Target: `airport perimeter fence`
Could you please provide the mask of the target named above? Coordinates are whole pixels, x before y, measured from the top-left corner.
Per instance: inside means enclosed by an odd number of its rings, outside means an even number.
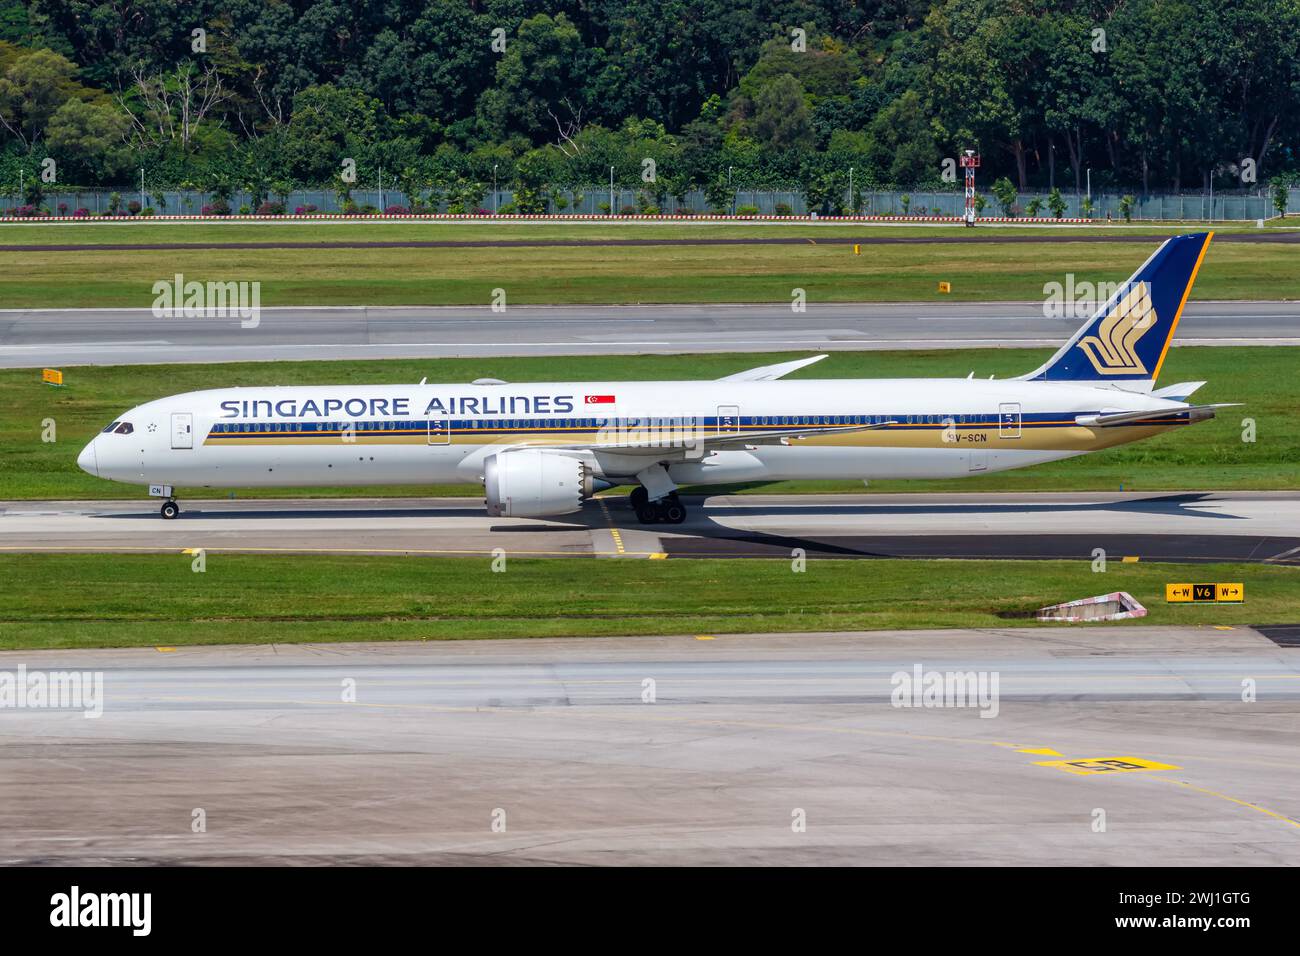
[[[1130,214],[1134,220],[1189,220],[1244,221],[1273,218],[1276,212],[1266,188],[1255,194],[1157,194],[1136,198]],[[548,201],[547,213],[602,216],[643,212],[650,203],[663,215],[703,214],[712,211],[702,191],[687,193],[684,203],[669,195],[656,204],[648,189],[591,189],[555,190]],[[111,208],[111,196],[117,192],[123,209],[133,200],[156,215],[198,215],[215,200],[209,192],[164,190],[160,206],[154,193],[98,190],[46,193],[40,205],[52,214],[71,216],[84,209],[91,216],[100,217]],[[962,191],[862,190],[860,214],[875,216],[961,217],[965,208]],[[726,213],[806,216],[810,213],[800,191],[737,189]],[[337,194],[328,190],[295,190],[288,195],[284,212],[342,213]],[[410,199],[400,190],[356,189],[350,195],[355,206],[382,212],[396,206],[411,209]],[[1093,193],[1093,221],[1122,221],[1121,193]],[[478,206],[465,212],[492,213],[511,208],[515,197],[510,189],[488,190]],[[1024,216],[1032,199],[1040,200],[1039,218],[1051,218],[1046,193],[1025,193],[1017,195],[1017,215]],[[1083,218],[1083,195],[1063,193],[1065,219]],[[252,194],[238,191],[230,202],[231,212],[254,211]],[[10,218],[22,207],[18,195],[0,196],[0,209]],[[981,218],[1002,218],[1002,207],[985,191],[986,205]],[[1300,212],[1300,188],[1289,189],[1288,212]],[[447,213],[446,200],[430,211]]]

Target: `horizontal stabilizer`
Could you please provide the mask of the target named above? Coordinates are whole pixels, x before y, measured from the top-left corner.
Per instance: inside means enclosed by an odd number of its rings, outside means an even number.
[[[1234,407],[1242,403],[1221,403],[1205,405],[1176,407],[1168,409],[1152,409],[1133,411],[1102,412],[1094,414],[1076,416],[1075,423],[1088,427],[1096,427],[1142,423],[1161,424],[1172,416],[1189,415],[1190,421],[1196,422],[1214,418],[1216,409],[1226,407]]]
[[[1180,383],[1159,388],[1150,393],[1151,397],[1175,401],[1185,402],[1193,393],[1206,384],[1206,381],[1196,382]]]
[[[821,354],[808,358],[754,368],[717,379],[720,382],[750,382],[771,381],[779,379],[797,370],[825,359],[829,355]]]

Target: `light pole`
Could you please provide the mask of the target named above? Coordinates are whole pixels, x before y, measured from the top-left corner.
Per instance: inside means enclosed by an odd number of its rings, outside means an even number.
[[[615,167],[611,164],[610,171],[610,191],[609,214],[610,216],[614,215],[614,175]]]
[[[1054,142],[1049,142],[1049,189],[1055,189],[1054,178],[1054,167],[1055,149]]]
[[[1087,198],[1091,201],[1090,168],[1089,166],[1086,170],[1087,182]]]
[[[145,203],[144,199],[145,195],[144,176],[144,170],[143,166],[140,170],[140,208],[142,212],[145,207]]]
[[[494,164],[493,171],[493,189],[494,197],[493,212],[495,216],[499,211],[498,174],[498,168],[499,164]]]
[[[731,213],[734,217],[736,208],[735,197],[735,193],[732,187],[732,175],[734,168],[733,166],[728,166],[728,187],[731,194]]]
[[[851,215],[856,215],[857,211],[854,200],[853,185],[853,178],[854,168],[849,166],[849,197],[848,201]]]

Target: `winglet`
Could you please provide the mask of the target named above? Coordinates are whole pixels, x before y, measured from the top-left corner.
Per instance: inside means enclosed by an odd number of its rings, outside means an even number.
[[[754,368],[717,379],[720,382],[747,382],[770,381],[779,379],[799,369],[815,363],[827,358],[828,354],[821,354],[809,358]]]

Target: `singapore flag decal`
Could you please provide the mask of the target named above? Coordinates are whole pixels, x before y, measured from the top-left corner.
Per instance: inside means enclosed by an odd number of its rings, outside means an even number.
[[[611,404],[615,403],[615,395],[585,395],[585,404],[589,405],[602,404]]]

